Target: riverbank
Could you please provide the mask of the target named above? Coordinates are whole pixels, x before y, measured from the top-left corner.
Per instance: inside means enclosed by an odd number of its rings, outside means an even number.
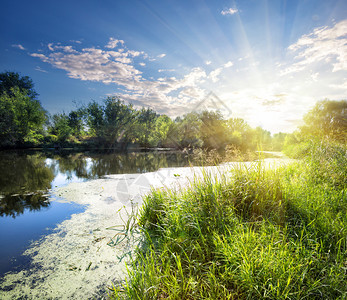
[[[125,262],[130,260],[142,236],[130,230],[134,220],[128,217],[132,214],[132,209],[142,205],[142,197],[150,192],[151,188],[170,187],[179,190],[193,180],[194,176],[203,177],[203,170],[212,174],[220,174],[236,167],[240,163],[229,163],[219,167],[169,168],[164,168],[154,172],[139,174],[127,174],[106,176],[102,179],[98,179],[85,182],[73,183],[52,191],[51,195],[57,201],[74,202],[85,206],[85,212],[72,215],[71,219],[65,221],[58,225],[54,232],[31,246],[25,253],[32,261],[30,268],[19,272],[6,275],[1,285],[3,290],[0,294],[3,299],[24,297],[35,298],[87,298],[91,297],[102,298],[113,284],[118,285],[126,276]],[[272,160],[265,160],[266,164],[280,164],[287,161]],[[243,166],[251,166],[251,162]],[[127,229],[124,225],[129,221]]]
[[[120,299],[289,299],[344,299],[347,294],[346,281],[347,237],[347,202],[346,169],[347,163],[346,148],[342,145],[325,144],[321,143],[315,146],[304,160],[284,168],[266,168],[261,164],[256,164],[252,169],[245,165],[233,169],[231,176],[223,171],[218,175],[206,172],[202,178],[197,178],[185,189],[177,191],[173,190],[157,190],[146,196],[139,219],[139,224],[146,237],[129,269],[127,285],[115,287],[115,298]]]

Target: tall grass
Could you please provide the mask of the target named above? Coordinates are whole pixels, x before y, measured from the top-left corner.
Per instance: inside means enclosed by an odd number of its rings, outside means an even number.
[[[205,172],[203,178],[197,179],[184,191],[156,190],[146,197],[138,222],[145,236],[145,243],[137,249],[137,256],[128,267],[129,276],[124,286],[114,290],[114,298],[137,299],[320,299],[347,299],[347,230],[346,147],[320,144],[312,149],[312,153],[305,160],[289,166],[275,169],[265,169],[261,163],[254,163],[252,168],[242,167],[234,169],[222,176],[213,176]]]

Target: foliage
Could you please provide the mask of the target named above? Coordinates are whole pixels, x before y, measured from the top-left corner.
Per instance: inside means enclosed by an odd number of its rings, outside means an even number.
[[[153,131],[151,133],[151,141],[152,145],[165,147],[166,146],[172,146],[172,143],[171,136],[175,126],[172,120],[166,115],[162,115],[156,118]]]
[[[177,132],[179,135],[177,138],[178,145],[183,148],[187,147],[190,148],[200,147],[204,144],[201,138],[201,133],[200,129],[202,121],[199,117],[198,113],[194,112],[190,112],[192,113],[185,114],[182,118],[178,118],[174,121],[177,125]]]
[[[57,138],[57,142],[64,142],[70,137],[73,132],[73,130],[70,125],[70,118],[64,113],[60,113],[62,114],[54,114],[52,118],[52,124],[50,128],[50,134],[55,135]]]
[[[220,112],[206,111],[202,111],[199,117],[201,121],[200,134],[201,132],[201,138],[203,142],[203,146],[206,148],[211,148],[215,149],[224,148],[226,143],[226,139],[224,125],[224,121],[222,116]]]
[[[87,121],[87,125],[89,129],[90,134],[98,136],[102,136],[103,132],[102,130],[104,125],[104,107],[95,101],[91,101],[88,105],[86,109],[87,112],[86,117]]]
[[[20,74],[15,72],[11,72],[7,71],[7,72],[0,73],[0,95],[5,93],[11,97],[15,96],[13,89],[18,88],[20,92],[24,93],[32,99],[36,99],[38,95],[34,88],[34,85],[31,79],[27,76],[20,76]]]
[[[335,143],[346,144],[347,140],[347,100],[337,101],[332,101],[324,100],[317,103],[304,117],[305,124],[298,130],[293,133],[286,136],[284,144],[284,151],[289,157],[300,158],[305,156],[314,148],[310,148],[318,142],[322,141]]]
[[[333,101],[325,100],[323,101],[319,101],[304,117],[305,125],[301,127],[301,133],[305,136],[311,136],[323,138],[327,138],[338,141],[346,143],[347,141],[347,100],[337,101]]]
[[[79,137],[83,135],[84,133],[84,126],[83,119],[85,115],[85,110],[82,108],[80,108],[75,111],[71,111],[68,116],[69,119],[68,124],[72,131],[72,134],[77,137]]]
[[[135,108],[131,103],[126,103],[118,97],[108,97],[101,103],[92,101],[67,113],[58,113],[52,116],[46,124],[46,113],[39,102],[32,80],[27,76],[21,77],[18,73],[10,72],[0,73],[0,147],[30,146],[43,144],[49,145],[68,142],[72,145],[77,144],[89,147],[126,149],[129,145],[133,147],[169,147],[183,149],[192,149],[201,148],[211,150],[215,149],[220,150],[231,149],[245,153],[257,150],[284,150],[290,157],[304,157],[309,151],[309,140],[324,138],[346,144],[347,130],[347,122],[346,117],[347,101],[321,101],[304,117],[305,125],[292,134],[277,133],[272,138],[270,132],[258,127],[254,129],[249,126],[245,120],[238,118],[232,118],[225,120],[220,112],[210,111],[193,112],[177,117],[174,121],[166,115],[160,115],[150,108]]]
[[[149,108],[142,108],[137,114],[136,116],[135,135],[133,135],[133,140],[137,142],[145,147],[156,146],[155,143],[156,142],[155,135],[159,133],[155,131],[156,125],[156,121],[158,117],[157,113],[151,109]]]
[[[129,279],[123,286],[115,288],[114,298],[137,299],[289,299],[342,299],[347,294],[345,263],[347,258],[346,169],[346,147],[329,144],[319,144],[313,154],[303,161],[283,168],[265,170],[260,161],[251,165],[240,165],[228,173],[220,172],[218,176],[205,172],[202,177],[197,177],[187,189],[179,191],[169,190],[157,190],[145,197],[145,202],[138,221],[144,233],[145,242],[138,250],[136,258],[128,268]]]
[[[22,91],[18,88],[12,88],[10,95],[5,92],[0,95],[0,146],[13,146],[17,144],[21,144],[35,137],[36,133],[39,133],[43,131],[43,126],[46,117],[43,109],[39,101],[31,98],[26,93],[26,91]]]
[[[279,133],[274,134],[272,138],[272,149],[276,151],[281,151],[283,148],[286,138],[288,134],[286,133],[279,132]]]
[[[105,102],[104,113],[104,126],[103,131],[106,142],[111,147],[122,140],[122,139],[127,140],[130,135],[130,131],[135,119],[133,106],[131,104],[127,105],[123,101],[118,98],[114,97],[108,97]]]

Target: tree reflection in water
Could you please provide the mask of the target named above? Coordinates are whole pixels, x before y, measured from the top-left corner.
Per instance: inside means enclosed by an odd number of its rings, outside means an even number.
[[[36,153],[29,155],[23,152],[2,152],[0,155],[0,168],[1,172],[0,179],[0,216],[11,216],[14,218],[23,213],[27,209],[31,211],[39,210],[43,207],[48,207],[50,203],[49,204],[47,193],[48,189],[51,187],[51,183],[54,178],[53,170],[46,165],[45,160],[46,158],[44,154],[40,153]]]
[[[6,216],[10,216],[14,218],[24,213],[27,208],[30,211],[38,211],[45,207],[49,207],[50,203],[47,195],[39,193],[34,194],[30,194],[22,195],[17,194],[15,195],[7,195],[0,199],[0,217]]]
[[[188,159],[185,153],[179,152],[144,152],[122,153],[90,153],[60,152],[59,154],[52,152],[27,152],[20,151],[16,152],[0,152],[0,216],[11,216],[14,218],[27,210],[32,211],[50,206],[49,198],[47,192],[51,187],[52,180],[59,175],[64,175],[67,183],[71,181],[75,178],[82,179],[94,179],[111,174],[141,173],[157,171],[159,168],[174,167],[182,167],[188,165]]]

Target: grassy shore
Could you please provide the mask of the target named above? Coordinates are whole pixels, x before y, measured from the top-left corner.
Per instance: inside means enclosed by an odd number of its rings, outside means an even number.
[[[347,164],[346,147],[327,143],[320,143],[312,147],[309,155],[303,160],[290,166],[273,169],[266,169],[257,161],[252,168],[240,167],[216,177],[206,173],[204,177],[193,181],[189,187],[182,191],[156,190],[147,196],[139,216],[138,223],[145,237],[142,245],[137,251],[137,256],[128,267],[128,277],[126,285],[115,287],[113,297],[119,299],[293,299],[347,299],[347,199],[346,168]]]

